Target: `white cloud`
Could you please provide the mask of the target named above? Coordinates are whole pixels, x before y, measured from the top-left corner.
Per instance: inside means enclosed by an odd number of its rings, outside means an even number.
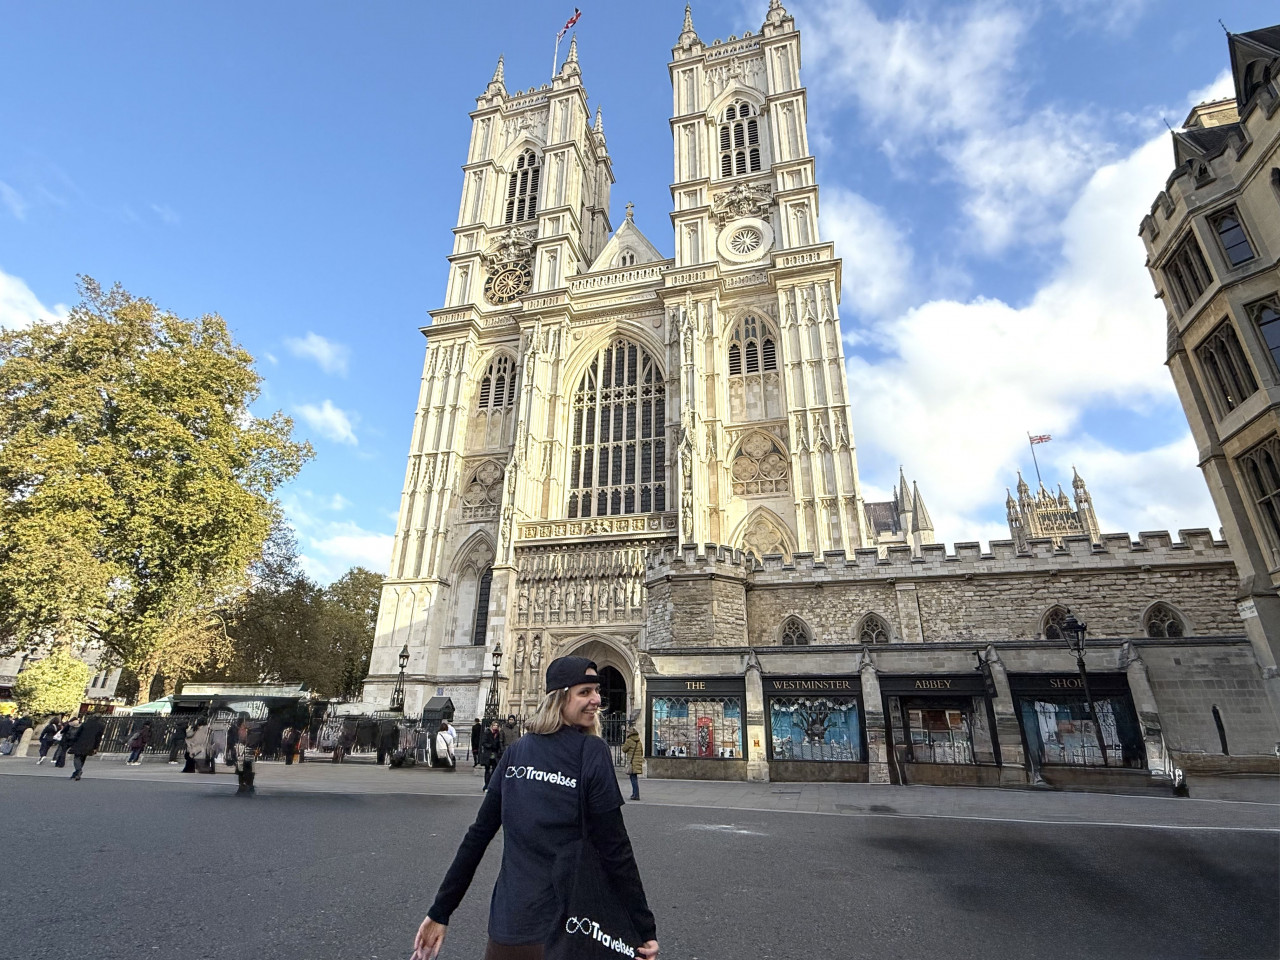
[[[329,502],[329,509],[335,511],[339,512],[351,506],[353,504],[340,494],[335,493]]]
[[[162,222],[168,225],[174,225],[180,222],[180,218],[176,211],[168,204],[158,204],[152,203],[150,206],[151,210],[159,217]]]
[[[345,375],[350,351],[346,346],[309,331],[304,338],[286,338],[285,343],[290,352],[296,356],[313,359],[325,373]]]
[[[911,266],[911,248],[908,240],[882,209],[862,196],[835,185],[822,191],[821,230],[823,239],[834,242],[843,262],[844,289],[857,291],[857,312],[863,315],[879,315],[901,306],[907,287],[907,276]]]
[[[321,405],[305,404],[298,405],[295,409],[299,416],[313,429],[326,439],[355,446],[358,441],[353,429],[352,416],[332,404],[331,400],[325,399]]]
[[[983,250],[996,253],[1015,240],[1052,241],[1056,216],[1106,148],[1095,123],[1049,104],[1029,112],[1022,102],[1021,77],[1026,65],[1024,43],[1034,19],[1034,8],[1000,3],[922,7],[882,21],[866,0],[817,0],[805,17],[816,25],[807,32],[807,70],[816,95],[811,100],[813,121],[820,130],[838,126],[849,108],[881,138],[881,148],[904,178],[921,175],[911,169],[916,154],[929,153],[945,161],[947,177],[958,183],[966,196],[961,205]]]
[[[0,181],[0,200],[15,218],[20,221],[25,220],[26,212],[29,205],[18,191],[7,183]]]
[[[1166,133],[1142,145],[1131,154],[1094,172],[1062,223],[1062,256],[1057,272],[1023,306],[989,298],[930,301],[870,331],[886,359],[848,358],[851,398],[864,460],[907,465],[908,475],[919,477],[940,539],[975,540],[1003,529],[993,522],[1017,467],[1026,456],[1026,430],[1072,439],[1081,453],[1076,465],[1099,492],[1096,508],[1114,523],[1204,524],[1215,517],[1186,439],[1154,450],[1119,450],[1072,435],[1111,408],[1165,419],[1174,434],[1185,432],[1185,423],[1164,365],[1165,318],[1146,273],[1137,223],[1163,184],[1172,162]],[[1151,504],[1153,485],[1163,493]]]
[[[299,491],[300,496],[287,496],[284,501],[285,512],[298,537],[301,565],[307,574],[324,585],[333,582],[354,566],[362,566],[376,573],[384,573],[388,570],[394,538],[392,534],[366,529],[351,520],[332,521],[311,513],[302,501],[317,501],[317,496],[309,491]],[[388,526],[395,527],[392,519]]]
[[[7,274],[0,269],[0,328],[9,329],[20,329],[28,327],[36,321],[66,318],[69,310],[65,304],[57,304],[51,308],[41,303],[34,293],[21,278]]]

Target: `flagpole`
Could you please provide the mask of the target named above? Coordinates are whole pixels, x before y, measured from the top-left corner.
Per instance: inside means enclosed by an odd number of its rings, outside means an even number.
[[[1035,467],[1037,477],[1038,485],[1042,487],[1043,485],[1034,448],[1035,444],[1032,440],[1031,434],[1028,432],[1027,437],[1028,435],[1029,444],[1033,458],[1033,463]]]
[[[551,80],[554,81],[556,75],[558,64],[558,46],[564,31],[560,31],[556,36],[554,53],[553,54],[553,65],[551,73]]]

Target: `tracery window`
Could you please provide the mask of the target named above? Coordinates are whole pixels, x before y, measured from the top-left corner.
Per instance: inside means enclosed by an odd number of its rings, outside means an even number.
[[[781,645],[786,646],[793,646],[810,645],[812,637],[810,631],[803,621],[796,617],[790,617],[783,625],[781,636]]]
[[[540,177],[540,162],[533,150],[526,150],[517,158],[515,167],[509,175],[504,222],[508,224],[534,219],[537,213],[538,193]]]
[[[1280,442],[1273,436],[1244,454],[1237,461],[1244,475],[1256,508],[1264,539],[1270,546],[1272,567],[1280,565]]]
[[[1274,301],[1270,301],[1254,305],[1251,310],[1277,370],[1280,371],[1280,304]]]
[[[736,101],[726,109],[719,128],[720,168],[721,178],[761,171],[760,137],[758,112],[750,103]]]
[[[1218,237],[1225,255],[1230,265],[1234,267],[1253,259],[1255,255],[1236,211],[1233,207],[1211,217],[1211,223]]]
[[[859,642],[865,644],[888,643],[890,639],[890,632],[887,623],[879,617],[873,614],[867,616],[864,620],[859,631]]]
[[[744,439],[731,465],[733,494],[741,496],[764,494],[786,493],[790,490],[789,477],[789,459],[786,453],[775,439],[761,432],[753,432]]]
[[[1068,608],[1058,605],[1052,608],[1045,616],[1042,622],[1042,632],[1045,639],[1056,640],[1065,639],[1062,626],[1069,614]]]
[[[1175,301],[1182,312],[1188,310],[1211,283],[1213,279],[1199,246],[1194,236],[1190,234],[1179,246],[1165,267],[1167,281],[1174,294]]]
[[[1144,618],[1144,631],[1146,636],[1154,638],[1177,638],[1185,635],[1185,628],[1181,617],[1164,603],[1156,603],[1147,612]]]
[[[730,336],[728,353],[729,393],[732,419],[739,421],[777,418],[783,416],[779,368],[778,336],[771,322],[754,314],[747,314],[736,323]]]
[[[1217,405],[1220,417],[1233,410],[1246,398],[1256,392],[1258,386],[1230,320],[1225,320],[1216,327],[1195,351],[1203,369],[1209,390]]]
[[[517,373],[514,359],[509,354],[496,354],[489,363],[479,383],[476,402],[476,421],[469,433],[469,449],[474,450],[488,449],[504,445],[509,437],[510,425],[514,423]]]
[[[570,464],[568,514],[571,518],[666,511],[666,427],[665,386],[661,372],[647,350],[624,338],[617,338],[602,349],[583,375],[574,395]]]
[[[623,267],[634,266],[636,262],[636,254],[631,251],[623,251],[618,258],[618,266]]]

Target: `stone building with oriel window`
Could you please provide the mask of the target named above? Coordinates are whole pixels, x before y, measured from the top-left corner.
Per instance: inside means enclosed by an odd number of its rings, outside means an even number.
[[[1177,757],[1263,756],[1276,741],[1274,721],[1254,715],[1263,695],[1232,597],[1235,572],[1227,547],[1209,534],[1086,535],[948,548],[938,544],[918,486],[902,476],[890,502],[866,504],[859,482],[840,326],[841,262],[822,236],[796,22],[778,0],[772,0],[760,30],[704,43],[687,11],[670,61],[673,256],[665,258],[640,230],[630,204],[616,230],[610,219],[611,163],[601,110],[590,110],[575,40],[551,84],[509,92],[502,59],[474,109],[444,306],[433,311],[390,572],[383,590],[366,700],[389,700],[406,647],[406,711],[416,714],[430,696],[450,696],[463,716],[479,715],[492,686],[494,648],[504,651],[497,679],[501,713],[528,714],[541,696],[544,665],[557,655],[584,654],[599,663],[606,709],[643,729],[650,776],[998,783],[1166,780]],[[1089,622],[1090,710],[1061,631],[1070,613]],[[1210,711],[1211,679],[1226,675],[1240,682]]]

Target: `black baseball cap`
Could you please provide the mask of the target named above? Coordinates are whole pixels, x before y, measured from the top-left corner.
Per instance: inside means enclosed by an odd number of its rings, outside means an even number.
[[[545,689],[548,693],[560,689],[572,687],[584,683],[600,683],[596,663],[585,657],[569,656],[554,659],[547,668]],[[593,671],[590,675],[587,670]]]

